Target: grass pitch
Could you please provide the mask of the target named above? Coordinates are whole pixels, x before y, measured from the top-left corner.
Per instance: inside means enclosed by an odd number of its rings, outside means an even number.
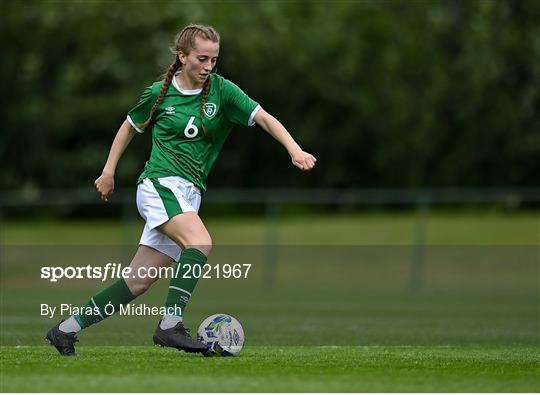
[[[107,262],[128,263],[138,239],[139,223],[127,227],[109,222],[82,222],[6,223],[2,230],[0,290],[1,366],[0,391],[9,392],[349,392],[540,392],[540,295],[539,213],[512,214],[433,214],[423,226],[424,247],[416,247],[418,224],[415,215],[380,215],[300,218],[280,223],[280,227],[269,232],[263,220],[214,221],[208,224],[216,245],[211,257],[211,263],[252,263],[248,280],[201,280],[186,312],[186,324],[194,330],[204,317],[221,311],[235,315],[242,323],[247,335],[245,351],[237,358],[205,358],[151,346],[151,338],[159,317],[113,317],[80,333],[77,358],[63,358],[42,340],[47,330],[61,318],[40,317],[40,304],[83,303],[106,284],[95,280],[65,280],[54,284],[39,278],[42,265],[76,266],[103,265]],[[164,278],[134,302],[161,307],[168,283]]]
[[[174,350],[149,347],[80,347],[80,356],[73,358],[58,357],[51,347],[2,347],[2,391],[25,392],[43,391],[64,392],[260,392],[438,392],[538,392],[539,388],[539,347],[418,346],[298,347],[247,347],[239,358],[207,358],[178,352]]]

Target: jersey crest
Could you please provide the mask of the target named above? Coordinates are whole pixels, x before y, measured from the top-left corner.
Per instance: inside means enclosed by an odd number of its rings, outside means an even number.
[[[217,110],[217,108],[215,104],[213,103],[206,103],[204,106],[204,111],[205,115],[209,118],[211,118],[216,114]]]

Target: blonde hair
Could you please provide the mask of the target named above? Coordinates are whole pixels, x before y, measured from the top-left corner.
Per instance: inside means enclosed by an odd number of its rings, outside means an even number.
[[[156,110],[162,102],[174,76],[180,70],[182,66],[178,56],[180,52],[188,55],[195,46],[195,38],[200,37],[206,40],[209,40],[215,43],[219,43],[220,37],[218,33],[213,27],[195,24],[188,24],[177,36],[175,42],[175,46],[171,48],[171,52],[174,54],[175,60],[169,67],[163,77],[163,83],[160,92],[156,101],[152,107],[148,118],[142,125],[136,125],[142,129],[147,128],[152,122]],[[205,80],[202,90],[201,105],[199,114],[201,125],[205,134],[207,132],[203,122],[203,118],[204,108],[210,88],[211,81],[210,77]]]

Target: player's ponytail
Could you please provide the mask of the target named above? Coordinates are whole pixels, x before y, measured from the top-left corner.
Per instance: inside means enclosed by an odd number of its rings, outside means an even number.
[[[156,101],[152,107],[148,119],[141,125],[136,125],[142,129],[146,129],[152,122],[155,111],[162,102],[169,87],[173,78],[174,78],[175,74],[180,68],[181,64],[179,59],[180,58],[176,57],[175,61],[168,69],[164,77],[163,83],[160,92]]]
[[[210,75],[206,80],[203,86],[201,100],[200,114],[199,114],[201,126],[206,136],[207,134],[207,130],[203,122],[204,109],[206,104],[206,102],[210,88],[211,84],[211,80]]]

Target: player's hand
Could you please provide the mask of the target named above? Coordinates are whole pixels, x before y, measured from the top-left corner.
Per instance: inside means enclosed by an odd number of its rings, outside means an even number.
[[[313,155],[301,150],[292,154],[291,155],[291,159],[293,164],[301,170],[304,171],[309,171],[314,167],[317,160]]]
[[[96,188],[100,194],[103,201],[107,202],[109,197],[111,196],[114,190],[114,176],[105,174],[103,174],[97,179],[96,179],[94,184]]]

